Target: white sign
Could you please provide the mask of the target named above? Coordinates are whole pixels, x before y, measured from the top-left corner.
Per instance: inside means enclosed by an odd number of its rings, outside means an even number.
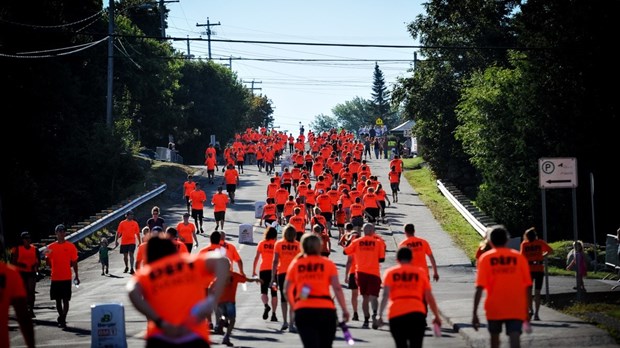
[[[125,328],[124,308],[122,303],[108,303],[106,304],[95,304],[91,305],[91,348],[127,348]]]
[[[576,158],[539,158],[539,188],[577,188],[577,165]]]
[[[405,129],[403,132],[404,137],[411,137],[412,135],[412,130],[410,129]]]

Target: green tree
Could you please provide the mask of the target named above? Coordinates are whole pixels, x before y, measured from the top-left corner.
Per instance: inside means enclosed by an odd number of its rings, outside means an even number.
[[[320,114],[316,116],[314,121],[310,123],[309,127],[317,133],[328,131],[332,129],[339,129],[339,124],[338,119],[324,114]]]
[[[373,106],[371,102],[360,97],[355,97],[353,100],[344,102],[346,103],[336,105],[332,110],[334,116],[340,125],[345,129],[356,132],[360,127],[369,125],[370,124],[374,124],[373,110]]]
[[[373,80],[372,93],[371,93],[375,119],[380,117],[383,118],[387,115],[390,110],[389,100],[390,94],[386,85],[383,73],[376,62],[375,64],[373,75]]]

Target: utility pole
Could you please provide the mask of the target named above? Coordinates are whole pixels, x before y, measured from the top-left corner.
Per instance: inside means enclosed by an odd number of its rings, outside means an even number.
[[[254,90],[262,90],[262,88],[255,88],[254,85],[255,83],[258,84],[262,83],[262,81],[257,81],[253,80],[251,81],[243,81],[243,83],[251,83],[251,87],[249,88],[251,91],[252,95],[254,95]]]
[[[207,18],[207,23],[205,24],[201,24],[197,23],[196,26],[199,27],[204,26],[206,27],[206,31],[208,44],[208,56],[209,62],[212,58],[211,53],[211,36],[212,32],[211,30],[211,26],[213,26],[222,25],[218,22],[219,23],[210,23],[209,18]]]
[[[164,38],[166,37],[165,30],[166,25],[165,16],[166,11],[165,8],[164,4],[167,3],[175,2],[179,2],[181,0],[159,0],[160,23],[161,37]]]
[[[113,44],[114,42],[114,0],[109,0],[109,14],[108,37],[108,54],[107,89],[106,112],[106,125],[108,129],[112,129],[112,123],[113,119],[112,115],[113,101],[112,103],[113,91],[113,80],[114,48]]]
[[[187,52],[186,59],[188,59],[188,60],[193,58],[194,57],[190,52],[190,44],[189,35],[187,35],[188,39],[187,40]]]

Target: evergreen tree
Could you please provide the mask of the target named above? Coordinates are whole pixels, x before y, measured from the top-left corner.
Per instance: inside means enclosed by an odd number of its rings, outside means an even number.
[[[377,63],[376,62],[373,75],[372,100],[372,102],[375,114],[375,119],[379,117],[384,118],[389,111],[389,92],[385,83],[384,76]],[[374,119],[372,123],[374,125]]]

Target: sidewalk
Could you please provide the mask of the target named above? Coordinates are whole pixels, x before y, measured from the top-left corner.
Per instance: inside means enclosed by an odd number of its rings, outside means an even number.
[[[388,231],[382,232],[386,240],[394,240],[388,242],[388,249],[394,248],[405,238],[401,227],[406,223],[413,223],[416,228],[416,235],[427,240],[431,246],[437,263],[440,280],[432,283],[433,291],[443,318],[443,327],[451,327],[466,339],[469,347],[490,347],[490,337],[487,329],[483,301],[477,311],[483,326],[476,332],[471,326],[473,306],[475,271],[468,256],[454,244],[450,237],[433,217],[430,211],[419,198],[417,193],[405,179],[400,184],[399,202],[387,209],[387,215],[390,221]],[[543,305],[539,313],[542,320],[532,322],[533,333],[521,335],[521,347],[620,347],[607,332],[578,318],[566,315]],[[567,294],[574,293],[575,279],[571,277],[555,277],[549,277],[549,294]],[[387,160],[374,159],[368,161],[374,175],[378,175],[381,181],[385,183],[387,176]],[[585,279],[585,286],[589,293],[610,291],[612,286],[608,281]],[[501,334],[501,347],[509,347],[507,336]],[[543,285],[542,294],[543,303],[546,295],[546,289]],[[387,193],[392,193],[388,186]]]

